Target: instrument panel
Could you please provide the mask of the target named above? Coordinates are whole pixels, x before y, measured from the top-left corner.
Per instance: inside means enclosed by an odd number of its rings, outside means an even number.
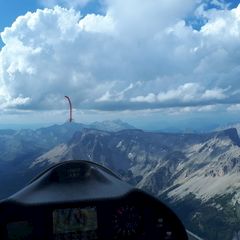
[[[32,239],[36,240],[40,239],[63,240],[111,240],[116,239],[136,240],[157,239],[168,240],[185,239],[178,236],[184,235],[184,230],[181,225],[169,209],[163,205],[159,205],[155,200],[141,192],[136,191],[129,194],[121,199],[117,199],[109,201],[99,201],[87,203],[71,204],[67,206],[62,205],[56,206],[31,207],[11,205],[11,213],[6,213],[9,217],[2,228],[2,233],[3,239],[10,240],[28,240]]]
[[[78,163],[74,162],[61,165],[47,171],[33,181],[25,188],[8,199],[0,202],[0,239],[9,240],[122,240],[188,240],[187,235],[184,227],[176,215],[167,206],[157,199],[150,195],[125,183],[119,178],[110,172],[91,163],[86,162],[82,163]],[[76,172],[79,174],[71,174]]]

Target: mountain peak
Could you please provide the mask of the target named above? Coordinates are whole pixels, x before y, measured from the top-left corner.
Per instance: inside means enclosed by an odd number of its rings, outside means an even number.
[[[238,133],[236,128],[231,128],[227,129],[217,132],[217,136],[222,138],[226,138],[226,137],[232,140],[232,142],[236,145],[240,146],[240,141]]]
[[[107,120],[100,122],[96,121],[89,125],[90,128],[93,128],[105,131],[110,131],[115,132],[127,129],[135,129],[135,127],[119,119],[115,119],[117,120]]]

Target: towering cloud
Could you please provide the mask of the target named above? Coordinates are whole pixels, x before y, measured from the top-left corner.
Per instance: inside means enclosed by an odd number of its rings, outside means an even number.
[[[135,0],[131,1],[107,0],[104,4],[107,12],[103,15],[91,14],[83,16],[78,11],[57,6],[51,9],[47,8],[18,17],[11,27],[7,28],[0,34],[5,45],[0,52],[0,108],[41,109],[60,109],[64,103],[63,95],[70,95],[77,108],[108,110],[143,109],[180,106],[184,107],[199,106],[202,110],[202,106],[212,106],[216,104],[234,104],[240,101],[240,94],[237,90],[240,86],[238,78],[240,71],[239,59],[240,55],[240,6],[233,9],[221,8],[206,9],[201,6],[197,8],[192,0],[165,0],[161,1],[151,0],[141,1]],[[196,30],[184,20],[194,12],[197,19],[201,18],[205,24]],[[79,4],[87,4],[88,1],[75,1]]]

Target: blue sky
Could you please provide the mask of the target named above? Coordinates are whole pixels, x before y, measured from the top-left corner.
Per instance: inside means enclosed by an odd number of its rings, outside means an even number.
[[[18,16],[23,15],[28,11],[34,11],[39,7],[40,7],[36,1],[28,0],[24,0],[20,1],[16,0],[11,0],[7,1],[1,1],[0,6],[0,14],[1,18],[0,23],[0,31],[3,31],[4,28],[10,26],[15,20]]]
[[[99,120],[120,118],[138,126],[155,129],[176,128],[186,129],[190,128],[201,130],[238,121],[240,113],[240,83],[238,78],[240,71],[240,40],[240,21],[238,17],[240,13],[239,1],[203,0],[142,1],[138,0],[127,1],[113,0],[41,0],[35,1],[29,0],[0,2],[0,29],[2,42],[0,42],[1,51],[0,56],[0,125],[15,124],[43,124],[66,121],[67,105],[63,96],[70,95],[74,106],[74,116],[76,121],[89,122]]]
[[[0,4],[0,17],[1,15],[0,22],[0,32],[2,32],[6,26],[7,27],[8,27],[12,25],[12,24],[18,16],[25,14],[28,11],[34,11],[38,6],[35,1],[27,0],[20,1],[16,0],[13,0],[9,1],[1,1]],[[0,41],[0,47],[4,46],[3,45],[2,41]]]

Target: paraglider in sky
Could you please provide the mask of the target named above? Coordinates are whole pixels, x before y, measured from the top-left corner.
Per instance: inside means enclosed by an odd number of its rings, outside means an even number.
[[[67,96],[64,97],[68,100],[69,104],[69,122],[72,122],[73,121],[72,114],[72,104],[70,98]]]

